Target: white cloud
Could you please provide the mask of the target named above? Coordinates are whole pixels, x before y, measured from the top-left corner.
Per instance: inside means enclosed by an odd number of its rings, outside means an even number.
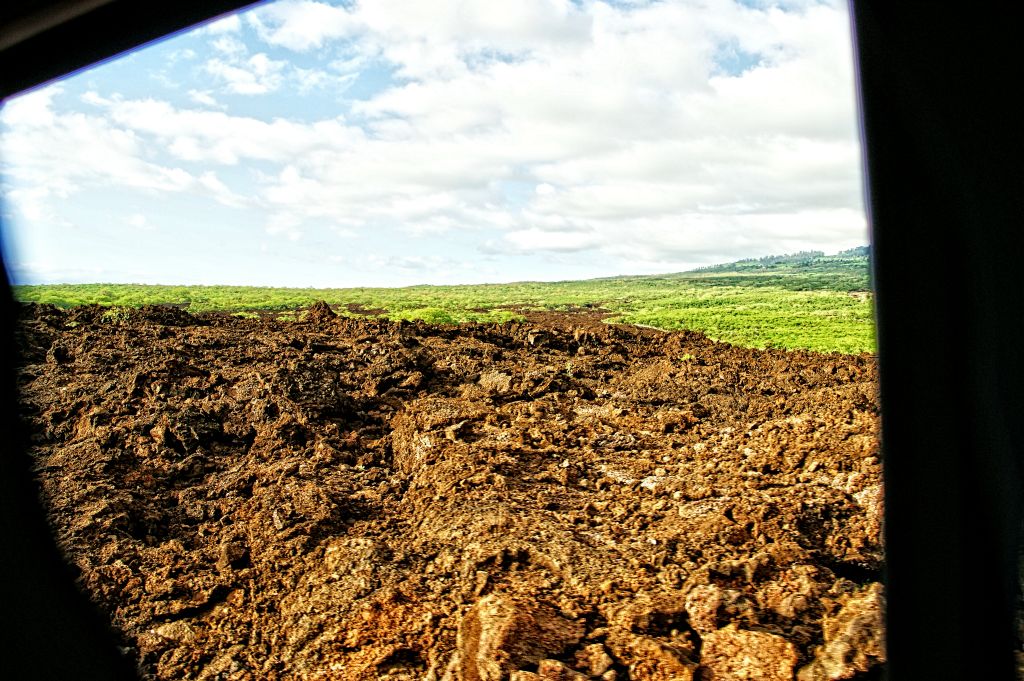
[[[34,186],[14,188],[5,190],[5,197],[8,203],[13,207],[29,222],[36,223],[52,222],[58,219],[50,205],[50,198],[56,196],[65,196],[69,193],[66,188],[61,189],[49,188],[38,185]]]
[[[272,59],[265,53],[251,54],[245,43],[234,35],[221,35],[209,43],[211,49],[218,55],[206,61],[202,69],[221,85],[227,94],[264,95],[277,91],[287,82],[291,82],[299,94],[306,94],[317,89],[332,87],[340,94],[358,78],[358,71],[336,74],[337,68],[329,70],[314,68],[303,68],[283,60]],[[190,93],[192,100],[209,106],[208,102],[198,99],[193,89]],[[342,66],[345,62],[336,62],[336,66]],[[198,96],[210,95],[207,91]]]
[[[151,100],[111,100],[106,113],[111,122],[138,135],[151,139],[150,143],[163,148],[180,160],[230,166],[245,161],[265,161],[284,164],[297,157],[320,158],[354,146],[365,136],[360,128],[346,125],[342,119],[330,119],[307,124],[278,119],[268,122],[255,118],[230,115],[219,111],[179,109],[166,102]]]
[[[607,247],[610,252],[629,220],[649,220],[638,231],[659,244],[658,229],[680,231],[680,223],[709,231],[716,218],[732,229],[765,229],[766,221],[734,216],[779,215],[801,225],[807,210],[826,210],[851,238],[864,238],[864,218],[858,218],[861,195],[851,67],[848,49],[848,27],[842,8],[815,6],[792,14],[773,8],[761,11],[719,1],[708,8],[667,2],[625,11],[595,2],[582,7],[547,3],[518,6],[489,29],[474,3],[454,3],[441,8],[376,3],[355,8],[352,19],[361,23],[365,43],[376,43],[376,53],[415,79],[355,105],[376,135],[356,149],[303,162],[303,210],[322,215],[334,212],[352,219],[357,171],[372,187],[388,181],[398,196],[373,213],[417,225],[478,226],[466,207],[488,197],[483,180],[523,175],[537,183],[537,192],[522,206],[504,206],[501,225],[520,225],[508,233],[509,247],[560,250]],[[737,75],[721,74],[712,60],[723,42],[762,57]],[[433,209],[413,218],[401,212],[412,196]],[[472,59],[487,50],[517,53],[516,59]],[[363,200],[378,199],[371,190]]]
[[[323,87],[333,79],[329,73],[325,71],[316,69],[305,69],[297,67],[293,69],[293,74],[297,82],[300,93],[305,93]]]
[[[293,66],[289,72],[289,77],[294,83],[299,94],[307,94],[316,90],[330,89],[336,96],[342,94],[355,83],[359,76],[359,72],[338,74],[329,70],[313,69],[307,69]]]
[[[462,264],[454,259],[437,256],[424,256],[420,255],[404,256],[383,256],[371,255],[366,258],[366,263],[376,268],[390,270],[394,269],[417,273],[424,272],[434,272],[440,270],[449,270],[458,267]]]
[[[245,44],[239,38],[232,36],[227,35],[216,38],[209,43],[211,48],[216,52],[226,57],[235,58],[240,58],[246,56],[249,51]]]
[[[2,170],[8,189],[5,193],[11,204],[29,221],[58,220],[52,209],[53,202],[65,200],[88,188],[117,188],[153,194],[182,194],[190,192],[209,197],[225,205],[238,205],[242,199],[216,180],[212,172],[197,175],[182,168],[153,161],[149,140],[137,131],[121,125],[107,111],[131,104],[117,98],[106,99],[94,93],[87,93],[82,99],[91,105],[106,108],[100,115],[55,112],[54,99],[62,93],[60,86],[51,86],[10,101],[0,112],[0,125],[5,133],[0,138],[0,158],[4,159]]]
[[[292,0],[267,4],[248,14],[249,23],[254,27],[260,37],[270,44],[298,51],[304,51],[321,47],[326,40],[346,37],[355,27],[351,15],[344,8],[332,6],[326,3],[307,0]]]
[[[90,90],[83,94],[80,98],[82,102],[94,106],[105,106],[111,102],[111,100],[103,97],[94,91]]]
[[[216,20],[205,25],[202,30],[210,34],[215,34],[238,33],[241,29],[241,22],[240,17],[236,14],[230,14],[222,18]]]
[[[595,249],[599,244],[596,235],[592,233],[567,231],[553,231],[533,228],[509,232],[506,236],[506,246],[498,250],[505,252],[510,251],[522,253],[530,253],[538,251],[573,252]]]
[[[264,52],[243,58],[231,56],[228,60],[217,58],[207,61],[204,67],[205,71],[223,84],[229,93],[245,95],[262,95],[275,91],[280,87],[284,77],[284,70],[287,65],[286,61],[270,59]]]
[[[256,35],[274,48],[323,52],[326,69],[293,66],[243,44],[239,24],[217,33],[204,69],[229,94],[275,93],[290,84],[302,93],[328,87],[342,91],[369,68],[397,71],[398,79],[369,98],[352,103],[351,114],[309,122],[240,116],[223,111],[210,89],[192,89],[188,96],[202,109],[189,109],[152,99],[127,100],[91,93],[84,98],[99,113],[54,115],[50,91],[3,112],[3,122],[16,131],[5,157],[37,157],[22,174],[21,206],[37,205],[96,177],[165,192],[199,191],[225,205],[259,205],[268,234],[299,240],[312,223],[354,233],[401,232],[412,235],[479,231],[481,248],[513,253],[599,253],[628,266],[665,267],[805,248],[845,247],[865,240],[848,24],[844,4],[751,7],[729,0],[619,4],[558,0],[421,2],[384,0],[341,6],[303,0],[265,5],[244,16]],[[256,163],[254,198],[244,199],[220,180],[216,169]],[[725,53],[746,61],[741,69],[726,69],[716,62]],[[77,167],[96,164],[90,155],[104,160],[105,171],[78,172]],[[82,156],[60,157],[57,148],[81,145]],[[46,163],[67,167],[54,173],[43,172]],[[46,189],[37,197],[29,180]],[[159,151],[174,160],[155,163]]]
[[[253,204],[255,199],[241,195],[230,189],[213,171],[207,171],[194,178],[197,186],[206,190],[207,194],[223,205],[236,208]]]
[[[64,89],[57,85],[51,85],[8,100],[3,105],[0,109],[0,124],[9,129],[17,129],[25,127],[42,127],[55,124],[55,116],[52,109],[53,99],[62,93]]]
[[[172,64],[182,61],[189,61],[194,59],[197,57],[197,53],[190,48],[182,48],[184,49],[177,50],[171,53],[168,58],[168,62]]]
[[[197,104],[210,108],[219,109],[227,108],[218,102],[209,91],[202,91],[191,89],[187,93],[190,100]]]
[[[271,235],[283,235],[290,240],[295,241],[301,238],[302,232],[299,228],[301,224],[301,218],[284,213],[278,213],[270,216],[267,221],[265,231]]]
[[[155,229],[155,227],[151,224],[146,216],[140,213],[133,213],[126,218],[125,221],[129,226],[137,230],[146,230],[146,231]]]

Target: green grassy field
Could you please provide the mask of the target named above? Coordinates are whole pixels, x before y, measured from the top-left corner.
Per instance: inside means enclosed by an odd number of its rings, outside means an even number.
[[[854,249],[831,257],[815,252],[742,261],[678,274],[620,277],[575,281],[391,288],[308,289],[213,286],[166,286],[103,284],[14,286],[15,295],[20,301],[48,303],[63,307],[78,305],[138,306],[146,304],[187,304],[190,312],[219,311],[245,315],[260,311],[277,311],[285,319],[319,299],[338,306],[343,315],[348,304],[386,311],[381,314],[392,319],[421,319],[435,323],[521,319],[522,311],[597,308],[613,313],[606,321],[642,324],[664,329],[690,329],[702,331],[714,339],[752,347],[800,348],[848,353],[874,352],[874,327],[866,249]]]

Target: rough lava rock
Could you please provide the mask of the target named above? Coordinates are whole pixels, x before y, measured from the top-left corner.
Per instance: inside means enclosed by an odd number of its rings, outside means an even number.
[[[824,644],[817,649],[812,663],[800,670],[798,677],[799,681],[835,681],[854,678],[858,674],[872,669],[885,660],[884,613],[885,604],[881,584],[873,583],[848,598],[836,614],[824,619],[823,626]]]
[[[531,314],[524,323],[439,325],[380,320],[361,309],[340,317],[320,304],[299,320],[247,319],[157,306],[113,314],[101,307],[23,306],[18,327],[20,413],[28,427],[39,490],[59,546],[76,570],[80,587],[108,618],[143,679],[339,679],[356,681],[470,679],[795,679],[842,679],[876,675],[884,661],[879,418],[874,357],[734,347],[694,334],[603,324],[599,314]]]
[[[761,631],[740,630],[735,623],[723,628],[704,635],[701,657],[702,677],[705,681],[792,681],[794,668],[799,660],[798,651],[794,645],[780,636]]]

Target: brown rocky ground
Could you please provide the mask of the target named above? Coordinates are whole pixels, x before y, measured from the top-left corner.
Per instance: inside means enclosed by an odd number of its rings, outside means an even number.
[[[108,615],[146,679],[404,679],[462,680],[599,679],[878,679],[884,662],[880,476],[875,362],[872,358],[736,348],[698,335],[605,325],[586,315],[549,315],[523,323],[453,327],[338,318],[320,304],[300,323],[199,315],[153,307],[119,318],[98,308],[25,307],[20,329],[22,410],[31,429],[41,491],[60,545],[80,571],[80,586]]]

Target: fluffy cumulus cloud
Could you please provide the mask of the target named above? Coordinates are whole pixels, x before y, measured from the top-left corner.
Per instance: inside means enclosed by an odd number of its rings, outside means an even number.
[[[217,181],[213,170],[197,174],[174,164],[164,164],[148,160],[152,140],[131,127],[120,125],[116,118],[102,113],[54,113],[52,100],[61,92],[60,87],[50,87],[20,97],[5,106],[0,121],[8,131],[3,137],[4,158],[16,160],[4,164],[5,183],[18,187],[8,192],[8,198],[32,220],[48,216],[54,199],[65,199],[91,187],[112,187],[155,194],[195,192],[208,195],[227,204],[237,205],[241,199]],[[81,99],[92,107],[110,105],[109,101],[90,91]]]
[[[322,47],[325,41],[343,38],[354,32],[356,27],[349,11],[344,8],[310,0],[288,0],[269,4],[257,12],[249,15],[249,22],[256,30],[262,40],[269,44],[288,48],[294,50],[303,51]]]
[[[652,261],[690,261],[807,246],[843,245],[865,239],[847,16],[841,3],[751,6],[727,1],[615,4],[542,0],[500,4],[466,1],[427,5],[394,1],[340,7],[306,1],[273,5],[252,17],[265,41],[300,52],[343,37],[360,57],[387,61],[401,80],[354,107],[367,134],[358,144],[295,160],[279,178],[271,200],[351,223],[391,217],[416,225],[460,228],[499,225],[505,230],[503,248],[517,252],[591,250]],[[514,201],[502,196],[502,182],[533,183],[539,191]],[[741,56],[722,64],[722,53]]]
[[[237,14],[231,14],[218,19],[207,24],[202,30],[209,34],[215,35],[224,34],[237,33],[241,28],[241,20]]]
[[[287,61],[271,59],[264,53],[248,55],[245,46],[233,38],[225,37],[216,42],[222,48],[218,50],[222,56],[215,57],[207,61],[204,68],[206,73],[224,86],[226,92],[233,94],[252,95],[264,95],[275,91],[281,86],[287,65]]]
[[[206,82],[189,89],[190,102],[90,93],[84,111],[54,114],[51,89],[24,97],[3,109],[5,157],[19,159],[17,204],[26,212],[44,209],[48,197],[70,194],[82,183],[101,181],[165,192],[199,191],[226,205],[258,207],[265,233],[297,240],[313,225],[327,225],[347,235],[388,230],[414,239],[449,233],[475,241],[479,254],[596,253],[617,270],[666,268],[804,248],[838,249],[866,241],[848,21],[843,2],[754,3],[729,0],[638,2],[530,0],[520,2],[377,0],[341,4],[309,0],[285,0],[207,26]],[[233,112],[223,96],[278,97],[288,87],[299,93],[329,89],[345,104],[334,115],[294,118]],[[219,180],[219,173],[239,166],[250,170],[251,195],[243,198]],[[348,101],[343,93],[370,71],[388,76]],[[288,62],[287,55],[322,55],[321,66],[304,68]],[[417,268],[431,259],[394,253],[379,256]]]

